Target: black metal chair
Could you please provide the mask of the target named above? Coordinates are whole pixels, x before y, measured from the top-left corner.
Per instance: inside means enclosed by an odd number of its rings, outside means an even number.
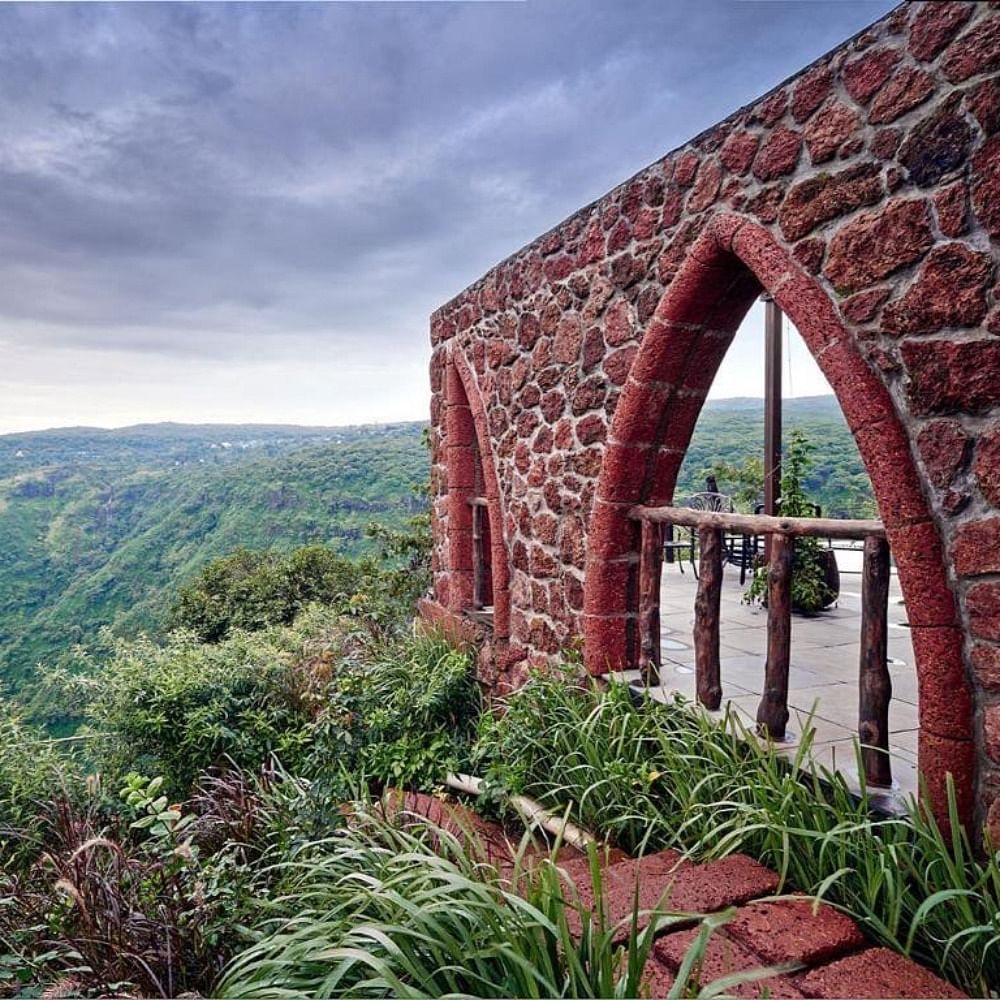
[[[697,550],[697,533],[695,529],[670,524],[665,534],[664,545],[666,562],[677,562],[682,573],[684,557],[689,561],[696,579],[698,575],[696,556]],[[675,506],[704,511],[733,512],[734,508],[732,497],[718,492],[702,491],[675,502]],[[724,559],[732,562],[732,554],[728,542],[725,547]],[[675,559],[678,554],[681,558]]]

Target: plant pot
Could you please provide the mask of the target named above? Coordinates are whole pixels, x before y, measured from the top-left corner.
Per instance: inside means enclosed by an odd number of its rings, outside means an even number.
[[[792,610],[801,614],[815,614],[832,606],[839,599],[840,587],[840,576],[834,550],[830,548],[823,548],[817,554],[817,558],[821,566],[824,584],[827,591],[827,600],[819,606],[804,607],[793,601]]]
[[[822,550],[825,563],[824,570],[824,577],[826,585],[832,595],[827,607],[834,603],[839,597],[841,584],[839,568],[837,563],[835,550],[831,548]]]

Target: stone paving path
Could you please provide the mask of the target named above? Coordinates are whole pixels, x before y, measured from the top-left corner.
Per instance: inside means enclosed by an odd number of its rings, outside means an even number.
[[[626,921],[616,938],[623,943],[628,940],[628,923],[637,896],[640,909],[702,914],[738,907],[736,917],[711,936],[700,976],[703,985],[727,975],[775,966],[790,967],[790,971],[728,989],[726,995],[756,997],[873,998],[949,998],[966,996],[925,968],[888,949],[871,946],[853,920],[825,903],[815,909],[811,899],[768,899],[778,888],[778,875],[745,855],[735,854],[716,861],[694,864],[670,849],[635,860],[613,850],[602,855],[601,889],[608,927]],[[396,802],[417,822],[439,827],[464,841],[508,878],[513,869],[515,848],[499,825],[487,822],[469,809],[424,795],[408,793]],[[657,937],[644,974],[651,997],[664,997],[671,988],[685,955],[698,932],[694,925],[680,930],[668,928]],[[582,928],[581,914],[593,909],[595,895],[588,857],[565,847],[556,862],[573,889],[566,898],[577,898],[580,909],[568,912],[570,928],[577,934]],[[640,929],[648,925],[650,913],[640,917]],[[526,863],[547,855],[540,851]]]

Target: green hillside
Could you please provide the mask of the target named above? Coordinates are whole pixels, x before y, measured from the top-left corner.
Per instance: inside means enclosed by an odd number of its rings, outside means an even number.
[[[427,453],[421,442],[422,424],[327,429],[266,427],[195,427],[166,425],[111,431],[72,429],[0,437],[0,670],[8,693],[23,692],[39,661],[54,662],[73,644],[89,641],[106,624],[126,634],[156,627],[177,586],[210,560],[240,547],[289,549],[306,542],[330,543],[347,556],[368,550],[364,529],[372,519],[396,527],[423,504],[411,489],[426,479]]]
[[[74,644],[90,642],[104,624],[127,636],[141,630],[156,631],[175,589],[212,559],[241,547],[289,549],[308,542],[328,543],[347,556],[370,550],[364,528],[374,520],[395,528],[423,505],[412,488],[426,481],[428,461],[420,423],[349,428],[154,425],[112,431],[78,428],[0,436],[0,676],[8,693],[29,695],[38,662],[56,663]],[[785,426],[803,428],[817,446],[815,469],[808,486],[827,514],[854,515],[873,512],[869,482],[833,396],[785,401]],[[704,473],[719,462],[736,465],[763,452],[763,413],[760,399],[709,401],[700,419],[679,480],[678,496],[704,488]],[[721,477],[719,488],[736,490]]]
[[[807,489],[826,515],[838,517],[869,517],[877,514],[869,478],[835,397],[826,395],[784,400],[783,417],[785,437],[794,429],[802,429],[815,447],[812,471],[806,482]],[[737,467],[748,457],[762,457],[764,437],[763,402],[760,398],[735,398],[708,401],[700,417],[678,480],[676,496],[704,490],[705,473],[720,462]],[[735,484],[719,477],[719,488],[726,492],[735,492]]]

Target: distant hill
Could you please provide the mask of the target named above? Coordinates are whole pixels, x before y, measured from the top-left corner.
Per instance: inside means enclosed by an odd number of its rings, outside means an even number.
[[[74,428],[0,436],[0,675],[7,691],[17,693],[30,685],[36,662],[55,660],[75,643],[88,641],[107,623],[126,633],[155,628],[173,590],[208,561],[240,547],[288,549],[307,542],[331,543],[347,555],[367,550],[364,528],[373,519],[396,527],[424,503],[411,489],[426,480],[428,460],[420,423],[338,428],[154,425],[112,431]]]
[[[839,404],[835,396],[831,394],[787,398],[782,401],[782,411],[794,420],[806,415],[826,415],[842,422],[842,415]],[[764,402],[761,397],[728,397],[730,398],[708,399],[705,404],[703,412],[730,411],[759,411],[762,415]]]
[[[783,399],[783,425],[785,436],[795,429],[802,429],[815,446],[813,471],[807,480],[807,488],[828,516],[875,516],[876,510],[869,478],[835,396],[823,395]],[[705,489],[705,473],[717,462],[740,465],[747,455],[762,456],[764,436],[764,405],[761,398],[739,397],[706,401],[678,479],[677,496]],[[720,483],[720,489],[727,490],[732,484]]]
[[[420,423],[352,427],[149,424],[117,430],[68,428],[0,436],[0,681],[7,692],[31,695],[37,662],[55,662],[76,643],[87,643],[106,624],[125,634],[156,629],[175,589],[212,559],[240,547],[289,549],[308,542],[330,543],[349,556],[369,549],[363,530],[372,519],[396,527],[424,504],[411,488],[425,482],[429,465]],[[808,484],[827,514],[872,513],[871,488],[834,396],[785,400],[785,428],[803,427],[817,446],[815,472]],[[678,482],[678,495],[704,489],[704,472],[719,460],[735,465],[763,450],[763,401],[758,399],[709,400],[699,421]]]

